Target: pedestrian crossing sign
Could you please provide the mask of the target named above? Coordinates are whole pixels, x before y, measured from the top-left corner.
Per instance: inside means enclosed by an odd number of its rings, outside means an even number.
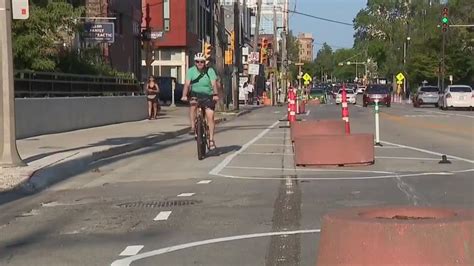
[[[311,81],[312,80],[311,76],[307,73],[305,73],[303,77],[304,80],[307,81]]]
[[[405,75],[404,77],[403,73],[400,72],[396,77],[398,81],[402,81],[405,79]]]

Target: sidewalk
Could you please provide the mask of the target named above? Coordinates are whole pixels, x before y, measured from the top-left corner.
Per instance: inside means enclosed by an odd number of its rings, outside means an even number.
[[[30,192],[44,188],[75,173],[79,169],[94,161],[118,155],[148,146],[154,143],[175,137],[189,132],[188,111],[186,107],[169,108],[164,107],[159,118],[155,120],[145,120],[111,125],[63,133],[46,135],[17,140],[19,154],[29,166],[18,168],[0,168],[0,192],[7,191],[20,187]],[[245,107],[239,112],[223,114],[217,114],[216,121],[219,123],[250,112],[257,107]],[[46,176],[40,172],[49,172]],[[35,182],[30,182],[33,176]]]

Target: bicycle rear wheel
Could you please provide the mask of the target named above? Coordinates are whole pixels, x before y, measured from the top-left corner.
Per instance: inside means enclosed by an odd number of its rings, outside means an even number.
[[[196,123],[196,129],[197,139],[196,137],[198,156],[198,160],[203,160],[205,156],[206,152],[206,135],[203,117],[200,115],[198,115]]]

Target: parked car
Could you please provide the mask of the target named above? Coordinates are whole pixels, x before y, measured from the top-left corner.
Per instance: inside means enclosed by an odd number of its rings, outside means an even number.
[[[391,107],[391,99],[390,90],[388,86],[377,84],[373,84],[375,85],[369,85],[365,91],[363,97],[363,106],[366,107],[370,104],[376,103],[375,102],[376,98],[379,102],[379,103],[383,104],[387,107]]]
[[[434,104],[436,108],[437,106],[438,108],[439,95],[440,91],[438,87],[434,86],[422,86],[417,89],[417,91],[413,97],[413,106],[416,108],[426,104]]]
[[[346,89],[346,94],[347,102],[352,104],[356,104],[356,93],[351,89]],[[338,104],[342,103],[342,89],[340,89],[337,94],[336,97],[336,104]]]
[[[312,88],[310,91],[309,95],[309,99],[312,100],[316,100],[317,98],[320,102],[321,103],[326,103],[327,101],[327,97],[326,93],[323,89],[317,88]]]
[[[441,109],[456,108],[474,108],[474,96],[473,91],[471,87],[467,85],[449,85],[444,92],[440,94],[438,104]]]

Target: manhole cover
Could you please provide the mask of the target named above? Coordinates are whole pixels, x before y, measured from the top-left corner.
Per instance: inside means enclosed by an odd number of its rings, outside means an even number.
[[[203,201],[195,200],[172,200],[168,201],[156,201],[142,202],[144,201],[132,202],[124,203],[117,205],[118,207],[125,208],[157,208],[168,207],[185,206],[194,205],[202,202]]]

